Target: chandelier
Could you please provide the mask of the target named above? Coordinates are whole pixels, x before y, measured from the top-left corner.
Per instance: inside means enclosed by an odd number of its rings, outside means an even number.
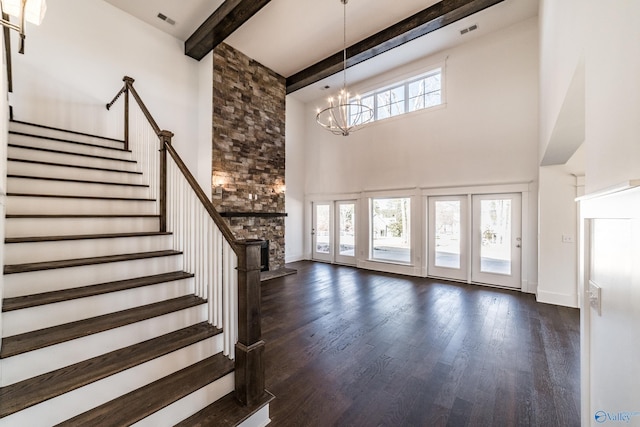
[[[363,127],[373,119],[373,110],[368,106],[361,103],[358,96],[351,97],[346,85],[347,54],[346,35],[346,5],[349,0],[339,0],[343,5],[343,85],[342,89],[335,99],[332,97],[328,99],[329,106],[323,109],[318,109],[316,117],[317,123],[324,128],[336,135],[340,135],[347,136],[351,133]]]

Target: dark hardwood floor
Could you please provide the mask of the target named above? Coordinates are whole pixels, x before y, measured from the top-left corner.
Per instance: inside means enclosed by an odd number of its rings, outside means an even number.
[[[262,283],[263,337],[266,342],[266,386],[277,397],[271,404],[271,426],[579,426],[579,310],[536,303],[533,295],[478,286],[364,271],[348,267],[309,262],[287,265],[298,270],[297,274]]]

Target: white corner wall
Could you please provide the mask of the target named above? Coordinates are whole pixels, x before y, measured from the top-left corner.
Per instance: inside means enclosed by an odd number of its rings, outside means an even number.
[[[199,88],[198,93],[198,128],[197,151],[197,174],[196,178],[199,184],[211,201],[212,197],[212,163],[213,129],[212,123],[213,117],[213,51],[212,51],[202,59],[198,65]]]
[[[540,56],[540,128],[539,155],[541,160],[545,154],[568,91],[577,69],[584,54],[583,38],[585,33],[585,22],[584,17],[586,12],[584,0],[540,0],[539,9],[540,49],[544,54]]]
[[[546,166],[539,169],[539,202],[538,225],[539,229],[538,258],[539,263],[537,299],[540,302],[573,307],[578,307],[577,266],[577,244],[578,240],[577,219],[577,206],[575,200],[577,196],[576,177],[567,171],[566,166]]]
[[[125,74],[134,78],[136,88],[160,127],[175,132],[173,144],[193,172],[197,166],[198,81],[198,62],[185,56],[183,42],[150,26],[101,0],[57,0],[49,2],[46,17],[39,27],[27,23],[25,55],[17,55],[17,37],[12,33],[14,58],[13,66],[14,92],[12,100],[15,119],[115,137],[122,137],[121,119],[106,111],[105,106],[122,86],[122,79]]]
[[[304,104],[290,96],[286,97],[286,115],[285,138],[286,149],[285,182],[286,187],[285,198],[285,210],[288,215],[285,219],[285,262],[292,262],[304,259],[304,211],[305,189],[305,116],[306,112]]]

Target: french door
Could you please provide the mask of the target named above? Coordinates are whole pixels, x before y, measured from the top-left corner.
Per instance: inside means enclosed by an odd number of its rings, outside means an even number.
[[[472,243],[472,281],[476,282],[496,285],[513,288],[521,288],[521,194],[503,194],[501,195],[474,195],[472,200],[473,208]]]
[[[356,265],[356,201],[351,200],[347,201],[318,202],[313,204],[312,255],[314,260],[352,265]]]
[[[430,197],[428,210],[429,220],[429,230],[430,242],[428,254],[428,267],[430,275],[457,280],[464,281],[468,280],[469,249],[468,244],[468,196],[445,196],[443,197]]]
[[[436,277],[515,288],[521,288],[521,194],[497,194],[429,197],[428,204],[429,235],[428,246],[428,274]]]

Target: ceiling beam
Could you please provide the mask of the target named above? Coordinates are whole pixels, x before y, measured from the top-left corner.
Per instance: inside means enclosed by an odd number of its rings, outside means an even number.
[[[241,26],[266,5],[271,0],[225,0],[185,42],[185,54],[195,59],[200,60]]]
[[[351,67],[392,49],[478,12],[505,0],[443,0],[347,48],[347,67]],[[343,70],[343,51],[340,51],[299,72],[288,77],[286,81],[288,94],[319,81]]]

